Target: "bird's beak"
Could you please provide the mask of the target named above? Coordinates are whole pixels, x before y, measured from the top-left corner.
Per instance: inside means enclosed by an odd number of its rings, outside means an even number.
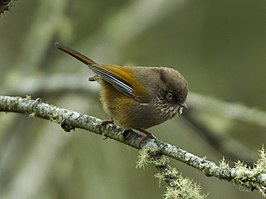
[[[183,103],[179,103],[180,106],[184,108],[188,108],[188,106],[184,101]]]

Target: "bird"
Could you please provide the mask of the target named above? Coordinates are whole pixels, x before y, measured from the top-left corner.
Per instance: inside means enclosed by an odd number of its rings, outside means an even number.
[[[148,136],[153,137],[153,135],[145,129],[155,126],[182,114],[183,108],[188,108],[186,101],[188,93],[188,83],[182,74],[173,68],[158,66],[160,67],[144,66],[124,66],[113,64],[99,64],[77,51],[71,48],[56,42],[55,45],[58,49],[72,56],[87,65],[90,70],[96,74],[88,79],[91,81],[96,81],[100,83],[100,100],[103,106],[104,111],[111,117],[111,121],[126,129],[135,129],[144,133]]]

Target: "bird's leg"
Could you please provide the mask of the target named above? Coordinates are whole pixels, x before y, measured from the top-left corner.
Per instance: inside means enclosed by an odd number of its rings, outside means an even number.
[[[106,126],[108,124],[114,124],[114,121],[112,117],[111,116],[110,120],[103,120],[101,124],[101,125]]]
[[[61,123],[61,127],[67,132],[70,132],[72,129],[74,132],[75,128],[76,127],[74,127],[70,124],[69,123],[67,120],[63,120]]]
[[[110,124],[114,124],[114,121],[112,117],[111,116],[110,120],[103,120],[101,124],[100,125],[100,133],[104,135],[105,137],[104,139],[107,139],[107,136],[106,136],[102,133],[101,127],[104,127],[102,126],[106,127],[106,125]]]
[[[137,128],[137,130],[145,134],[147,136],[145,136],[140,140],[138,148],[141,149],[142,148],[142,144],[146,142],[148,138],[149,139],[156,139],[157,141],[157,139],[153,134],[149,132],[144,129]]]
[[[137,130],[145,134],[146,135],[144,139],[150,138],[151,139],[157,139],[153,134],[145,130],[146,129],[137,128]]]

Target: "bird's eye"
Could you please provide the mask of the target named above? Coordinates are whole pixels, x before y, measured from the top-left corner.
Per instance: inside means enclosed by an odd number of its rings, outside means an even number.
[[[174,97],[172,93],[168,92],[166,95],[166,99],[170,102],[173,101]]]

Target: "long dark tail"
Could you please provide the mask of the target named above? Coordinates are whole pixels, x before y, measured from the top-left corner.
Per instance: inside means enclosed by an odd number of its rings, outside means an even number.
[[[89,58],[77,51],[71,48],[65,46],[57,42],[55,44],[56,47],[64,52],[65,52],[82,62],[87,65],[98,65],[98,64]]]

